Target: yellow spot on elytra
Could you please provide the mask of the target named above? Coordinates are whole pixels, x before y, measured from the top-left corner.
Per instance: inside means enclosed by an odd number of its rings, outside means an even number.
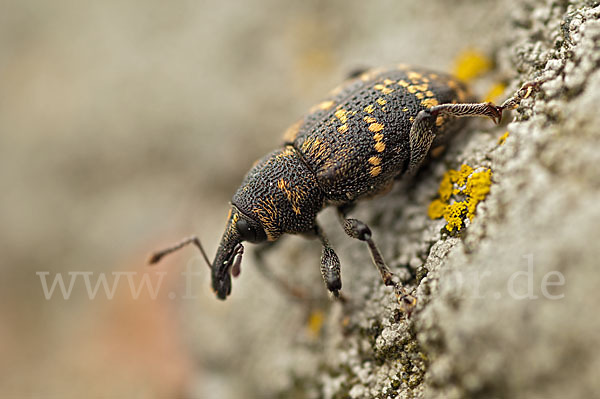
[[[387,102],[386,100],[382,98],[378,98],[376,101],[378,104],[382,106],[386,104]]]
[[[486,102],[493,102],[497,100],[504,92],[506,88],[506,84],[502,83],[498,83],[494,85],[493,85],[491,89],[488,92],[484,100]]]
[[[409,86],[409,83],[404,80],[400,80],[399,82],[398,80],[398,85],[402,86],[400,87],[405,87],[405,88]]]
[[[418,93],[417,92],[415,96],[418,97],[416,98],[420,100],[424,99],[425,95],[421,92]]]
[[[371,168],[369,174],[373,177],[375,177],[381,174],[382,168],[381,166],[375,166]]]
[[[342,123],[345,123],[347,120],[347,111],[342,109],[338,109],[334,114]]]
[[[431,107],[435,106],[439,104],[438,100],[434,98],[428,98],[426,99],[421,101],[421,105],[425,106],[426,107]]]
[[[319,104],[318,103],[318,108],[322,110],[327,110],[331,108],[334,104],[334,102],[330,100],[326,101],[324,101]]]
[[[424,83],[428,83],[430,81],[427,77],[423,77],[422,80]]]
[[[383,130],[384,126],[383,124],[379,123],[371,123],[368,128],[371,132],[378,132],[382,130]]]
[[[286,187],[286,183],[284,179],[282,178],[279,180],[278,180],[277,184],[278,188],[282,190]]]
[[[386,85],[390,85],[394,83],[395,83],[395,82],[389,79],[384,79],[384,84]]]
[[[383,139],[384,135],[382,133],[378,133],[374,135],[373,138],[376,141],[381,141]]]
[[[346,123],[342,125],[337,128],[337,131],[340,133],[344,133],[348,131],[348,124]]]
[[[423,76],[419,73],[412,71],[410,73],[409,71],[407,75],[408,79],[421,79],[422,77]]]
[[[406,107],[405,107],[401,110],[404,112],[408,112],[410,110]]]
[[[376,122],[376,119],[374,117],[368,116],[366,116],[362,119],[367,123],[371,123]]]
[[[425,92],[426,96],[431,97],[435,96],[434,95],[434,93],[430,90],[429,90]]]
[[[374,105],[372,104],[367,106],[364,109],[364,111],[368,113],[372,113],[375,109]]]
[[[382,90],[386,87],[382,84],[376,84],[374,87],[375,90]]]
[[[509,132],[507,130],[498,140],[498,145],[503,145],[508,137],[509,136]]]
[[[418,91],[416,87],[417,86],[412,85],[407,87],[407,91],[412,94],[416,93]]]
[[[382,93],[385,95],[392,93],[394,90],[390,88],[386,87],[383,90],[382,88]]]
[[[385,150],[385,144],[383,142],[379,141],[378,140],[374,146],[374,147],[376,150],[376,151],[381,153],[382,152]]]
[[[382,159],[376,156],[371,156],[368,161],[371,165],[376,166],[380,164]]]
[[[474,49],[467,49],[462,52],[459,55],[455,60],[453,74],[458,78],[465,81],[471,80],[481,75],[490,70],[493,66],[491,59],[481,52]]]

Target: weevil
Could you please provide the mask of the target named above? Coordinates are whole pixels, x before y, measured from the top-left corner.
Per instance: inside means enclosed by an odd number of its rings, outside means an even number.
[[[225,229],[214,260],[210,262],[199,240],[194,236],[152,255],[149,263],[157,263],[163,256],[192,243],[198,247],[211,270],[212,288],[219,299],[225,300],[232,290],[231,276],[239,275],[245,241],[256,244],[277,241],[283,234],[302,234],[318,238],[322,245],[320,270],[327,289],[335,296],[339,296],[342,285],[339,259],[317,220],[317,214],[327,206],[337,207],[339,218],[346,235],[367,243],[373,261],[385,285],[393,287],[402,308],[409,313],[417,300],[403,289],[386,264],[372,237],[371,229],[362,221],[347,217],[347,210],[358,201],[388,192],[397,178],[415,172],[427,157],[431,149],[441,148],[463,124],[460,117],[473,116],[490,117],[496,124],[501,121],[503,110],[516,108],[522,100],[538,89],[542,81],[527,83],[499,107],[490,102],[480,103],[474,102],[465,85],[450,75],[399,65],[392,67],[367,70],[350,79],[330,93],[329,97],[311,108],[309,112],[286,130],[282,146],[257,161],[247,174],[232,199]]]

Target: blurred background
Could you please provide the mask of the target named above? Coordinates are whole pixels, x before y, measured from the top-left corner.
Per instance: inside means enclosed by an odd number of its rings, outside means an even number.
[[[191,234],[198,234],[212,257],[223,229],[228,202],[252,162],[279,145],[283,130],[356,68],[405,62],[450,72],[456,55],[466,48],[478,48],[491,54],[504,13],[497,1],[320,1],[284,2],[275,0],[209,1],[108,0],[100,2],[70,1],[4,0],[0,17],[0,171],[3,189],[0,198],[0,249],[2,253],[0,288],[0,397],[42,397],[215,398],[264,397],[294,383],[288,367],[315,367],[306,348],[316,344],[303,311],[254,272],[250,255],[245,257],[242,278],[234,282],[233,295],[225,302],[217,301],[209,290],[208,271],[194,249],[185,250],[152,270],[144,264],[149,252]],[[291,237],[286,257],[270,258],[282,272],[296,274],[327,302],[318,271],[319,246]],[[64,277],[65,288],[73,287],[65,300],[57,283],[52,296],[44,292],[44,280],[49,290],[58,275]],[[114,295],[107,295],[102,286],[92,299],[84,278],[94,287],[104,275]],[[156,296],[142,287],[139,296],[132,295],[131,284],[137,287],[146,279],[157,288]],[[184,279],[184,271],[196,273]]]

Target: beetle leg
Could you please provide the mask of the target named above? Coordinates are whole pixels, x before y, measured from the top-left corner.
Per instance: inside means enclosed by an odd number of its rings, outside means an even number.
[[[386,264],[378,248],[372,238],[372,234],[370,228],[363,222],[359,220],[346,217],[344,207],[338,207],[338,214],[346,234],[351,237],[366,242],[369,248],[372,259],[380,274],[383,281],[386,286],[392,286],[403,311],[410,315],[416,303],[416,298],[406,292],[406,290],[394,279],[394,275]]]
[[[341,298],[339,290],[342,288],[340,263],[339,259],[329,242],[321,227],[317,224],[315,227],[315,235],[318,237],[322,244],[321,267],[321,274],[328,290],[337,298]]]
[[[282,291],[294,299],[307,302],[309,297],[305,291],[293,286],[273,272],[268,266],[264,259],[264,254],[274,247],[275,242],[270,242],[256,248],[254,252],[256,266],[260,273]]]
[[[414,170],[421,162],[427,154],[435,136],[437,118],[441,116],[465,117],[478,116],[491,118],[497,125],[501,122],[503,111],[517,108],[521,101],[529,97],[540,89],[541,85],[547,80],[541,79],[526,83],[511,97],[498,106],[491,102],[479,103],[452,103],[436,105],[425,110],[420,111],[412,124],[409,136],[410,140],[410,159],[409,170]]]

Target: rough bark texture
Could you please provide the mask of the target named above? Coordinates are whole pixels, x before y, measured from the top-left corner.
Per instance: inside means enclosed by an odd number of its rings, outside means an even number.
[[[418,308],[408,321],[397,314],[393,295],[382,285],[369,261],[366,247],[355,241],[338,244],[343,264],[344,288],[352,300],[346,308],[336,303],[327,310],[325,325],[318,340],[293,345],[298,354],[288,371],[290,379],[279,388],[280,397],[366,398],[433,398],[510,398],[591,397],[600,390],[597,374],[600,366],[600,322],[595,304],[600,303],[597,239],[600,235],[598,152],[600,145],[600,71],[600,7],[596,1],[516,1],[497,44],[499,71],[512,79],[505,96],[532,78],[548,78],[539,95],[523,102],[514,119],[505,129],[478,122],[456,140],[442,160],[429,166],[413,180],[402,182],[387,196],[360,207],[354,214],[374,227],[374,235],[392,267],[417,294]],[[492,168],[493,180],[488,198],[478,206],[475,220],[457,236],[444,233],[444,221],[431,221],[426,212],[444,172],[465,163],[474,167]],[[272,259],[290,259],[291,246],[284,245]],[[557,272],[564,276],[564,284],[541,288],[550,281],[560,283]],[[506,129],[510,134],[502,145],[497,140]]]
[[[598,1],[566,0],[297,1],[263,0],[202,2],[131,0],[96,2],[9,1],[0,16],[0,132],[0,170],[6,192],[0,196],[2,271],[0,282],[0,397],[244,398],[593,398],[600,392],[599,272],[600,199],[600,6]],[[191,248],[149,270],[144,261],[147,252],[189,233],[198,233],[208,251],[216,247],[231,196],[252,162],[281,144],[281,132],[355,67],[408,63],[449,72],[452,58],[471,45],[495,59],[495,69],[471,83],[480,97],[491,83],[508,81],[505,98],[528,79],[548,78],[540,93],[507,116],[508,125],[495,126],[488,120],[473,120],[441,157],[409,181],[400,181],[389,195],[360,204],[351,215],[368,223],[389,265],[418,299],[417,309],[408,320],[398,313],[394,295],[384,287],[363,243],[348,238],[330,210],[318,218],[341,259],[346,306],[329,300],[319,272],[320,244],[296,237],[286,238],[266,257],[274,272],[309,291],[315,299],[310,308],[289,299],[256,272],[248,245],[241,273],[227,302],[218,301],[210,290],[206,266]],[[428,209],[446,172],[464,165],[493,171],[490,192],[478,205],[474,219],[457,234],[447,234],[445,220],[430,220]],[[134,272],[136,283],[143,274],[169,273],[158,295],[133,296],[124,278],[114,297],[86,295],[81,274],[70,299],[44,298],[39,273],[93,273],[92,287],[103,272],[111,286],[115,272]],[[179,274],[186,265],[193,267],[194,276]]]

